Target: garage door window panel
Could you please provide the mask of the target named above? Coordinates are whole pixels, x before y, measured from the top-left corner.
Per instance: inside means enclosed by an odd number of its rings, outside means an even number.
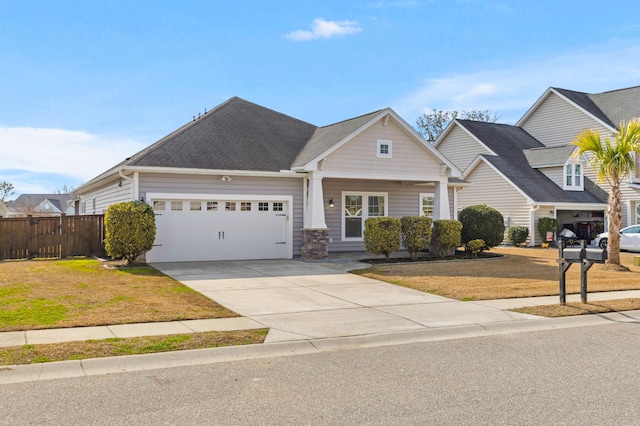
[[[218,211],[218,202],[216,201],[207,201],[207,211]]]
[[[171,210],[174,211],[182,211],[183,209],[183,202],[181,201],[171,201]]]

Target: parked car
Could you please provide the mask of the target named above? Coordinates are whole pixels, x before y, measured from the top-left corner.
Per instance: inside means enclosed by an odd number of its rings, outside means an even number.
[[[622,229],[620,233],[620,250],[640,251],[640,225],[634,225]],[[606,249],[608,243],[609,233],[605,232],[600,234],[595,238],[594,243],[602,249]]]

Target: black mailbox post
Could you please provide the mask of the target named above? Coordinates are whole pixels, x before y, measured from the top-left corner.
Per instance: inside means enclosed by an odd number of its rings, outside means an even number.
[[[587,272],[594,263],[604,263],[607,258],[607,251],[597,248],[587,248],[585,240],[581,241],[581,248],[564,248],[564,240],[559,240],[559,293],[561,305],[566,305],[566,272],[573,263],[580,263],[581,267],[581,299],[582,303],[587,303]]]

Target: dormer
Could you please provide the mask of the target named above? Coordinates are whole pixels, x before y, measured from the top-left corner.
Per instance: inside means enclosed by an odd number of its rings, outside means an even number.
[[[565,162],[563,170],[563,180],[564,184],[563,189],[571,191],[584,191],[584,163],[578,159],[572,158]]]

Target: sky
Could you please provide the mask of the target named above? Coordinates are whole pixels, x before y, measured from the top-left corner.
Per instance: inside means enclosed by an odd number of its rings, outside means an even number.
[[[330,124],[390,106],[412,126],[421,114],[437,110],[489,109],[497,114],[500,122],[514,124],[550,86],[593,93],[640,85],[640,2],[623,0],[609,2],[590,0],[355,0],[295,1],[265,0],[201,1],[135,0],[0,0],[0,182],[7,181],[16,188],[11,200],[23,193],[50,193],[82,184],[234,95],[318,126]]]

